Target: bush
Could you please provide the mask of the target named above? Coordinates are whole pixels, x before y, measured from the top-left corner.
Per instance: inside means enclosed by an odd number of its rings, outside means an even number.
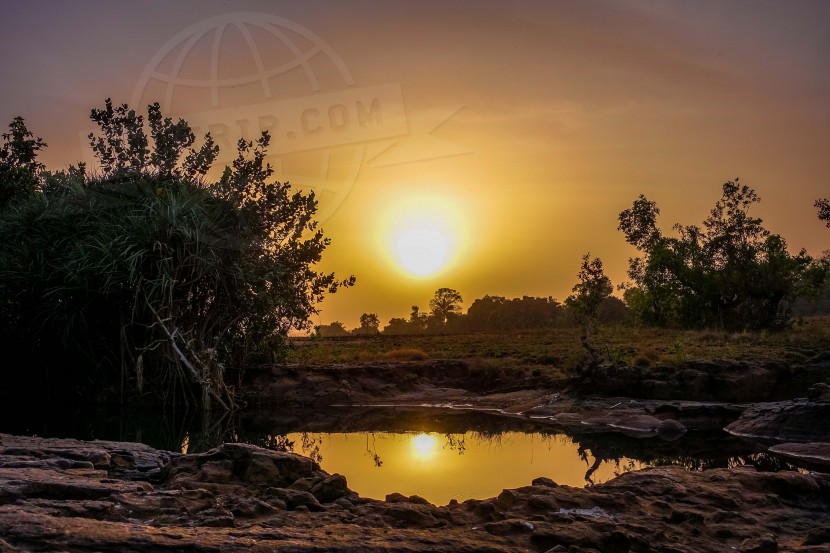
[[[93,110],[92,119],[101,127],[101,135],[89,137],[102,168],[100,176],[88,177],[82,167],[59,173],[31,171],[39,189],[8,204],[0,220],[0,323],[7,353],[22,354],[44,368],[16,384],[31,385],[39,376],[61,384],[96,390],[147,393],[166,399],[193,400],[207,409],[212,403],[230,409],[234,400],[231,377],[238,379],[251,357],[277,359],[286,352],[288,330],[310,328],[309,319],[323,295],[353,283],[353,278],[338,282],[333,274],[320,274],[312,269],[329,243],[313,219],[317,205],[313,194],[292,193],[288,183],[269,182],[273,170],[263,162],[270,137],[265,132],[257,142],[240,141],[238,157],[215,184],[203,180],[218,151],[208,134],[201,148],[191,149],[195,139],[187,124],[162,117],[157,104],[147,110],[152,141],[144,134],[143,119],[125,105],[114,108],[108,100],[104,110]]]

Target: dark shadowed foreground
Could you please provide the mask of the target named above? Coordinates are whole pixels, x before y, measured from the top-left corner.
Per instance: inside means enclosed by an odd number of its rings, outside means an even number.
[[[416,496],[389,495],[385,502],[361,498],[349,490],[343,476],[326,474],[309,458],[241,444],[226,444],[205,453],[182,455],[131,443],[28,438],[0,434],[0,551],[388,551],[412,552],[513,551],[667,551],[722,552],[826,551],[830,541],[830,477],[814,473],[764,473],[748,468],[691,472],[679,467],[660,467],[627,474],[607,483],[586,489],[559,486],[548,479],[537,479],[525,487],[504,491],[496,498],[435,506]]]

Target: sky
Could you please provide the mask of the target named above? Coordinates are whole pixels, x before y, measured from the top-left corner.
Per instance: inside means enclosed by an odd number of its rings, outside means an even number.
[[[187,119],[200,133],[210,129],[222,148],[221,162],[233,155],[235,141],[269,129],[274,137],[270,158],[281,180],[318,195],[320,224],[332,241],[319,269],[357,278],[356,285],[324,300],[314,323],[342,322],[356,328],[361,313],[377,313],[382,324],[418,305],[424,310],[436,289],[447,286],[462,293],[465,308],[482,295],[567,297],[585,252],[600,257],[615,285],[626,279],[627,259],[635,253],[617,229],[617,215],[643,193],[659,205],[661,227],[701,223],[719,197],[723,182],[739,177],[763,198],[754,212],[795,251],[803,247],[816,256],[830,247],[830,231],[816,217],[813,201],[830,195],[830,5],[823,1],[685,1],[403,2],[148,1],[137,3],[37,1],[23,3],[0,0],[0,119],[20,117],[49,144],[41,159],[52,170],[91,158],[83,137],[92,130],[88,113],[108,98],[140,109],[157,100],[167,114]]]

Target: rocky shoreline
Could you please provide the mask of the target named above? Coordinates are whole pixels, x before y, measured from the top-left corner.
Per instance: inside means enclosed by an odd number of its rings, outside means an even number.
[[[51,439],[0,435],[0,551],[194,551],[333,551],[458,552],[468,551],[589,552],[666,551],[723,552],[828,551],[830,542],[830,477],[819,473],[757,472],[751,468],[718,469],[695,473],[678,467],[658,467],[625,474],[607,483],[584,489],[560,486],[544,477],[489,499],[464,501],[436,507],[420,497],[392,494],[384,501],[362,498],[350,490],[344,477],[326,474],[309,458],[243,444],[226,444],[204,453],[182,455],[132,443]]]
[[[305,426],[321,429],[336,422],[340,428],[369,424],[391,430],[404,423],[417,426],[440,411],[490,420],[489,424],[569,432],[600,451],[608,433],[621,434],[657,455],[673,448],[683,452],[687,432],[726,431],[752,440],[752,445],[804,469],[767,472],[748,466],[693,471],[679,466],[662,466],[626,473],[603,484],[577,489],[541,477],[491,498],[435,505],[420,497],[391,494],[383,500],[359,497],[341,475],[326,473],[310,458],[239,443],[224,443],[208,451],[183,454],[136,443],[39,438],[0,434],[0,551],[143,552],[157,551],[428,552],[711,552],[734,551],[757,553],[830,551],[830,416],[830,386],[815,383],[804,398],[760,403],[591,397],[538,384],[531,375],[483,388],[464,362],[447,361],[385,366],[277,369],[253,376],[246,399],[255,408],[282,397],[306,410]],[[339,404],[351,410],[328,414],[324,407]],[[465,425],[464,419],[449,418],[448,424]],[[264,428],[273,428],[274,420],[264,419]],[[717,447],[698,440],[695,447]]]

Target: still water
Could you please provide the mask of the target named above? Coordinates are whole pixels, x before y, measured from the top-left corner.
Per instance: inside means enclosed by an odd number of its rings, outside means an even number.
[[[503,489],[530,485],[534,478],[545,476],[559,483],[578,487],[606,481],[623,472],[642,468],[645,464],[625,457],[598,461],[587,451],[581,451],[579,445],[566,436],[519,432],[505,432],[494,436],[474,432],[447,434],[425,432],[367,433],[290,433],[274,440],[287,450],[309,456],[317,460],[325,471],[345,475],[350,488],[362,496],[380,499],[393,492],[420,496],[436,504],[446,504],[451,499],[487,498],[498,495]]]
[[[650,466],[679,465],[691,470],[752,465],[761,470],[797,470],[795,466],[766,452],[766,447],[732,437],[721,431],[688,433],[672,442],[656,438],[634,438],[615,433],[565,434],[539,421],[501,417],[492,414],[428,408],[377,408],[301,411],[274,409],[241,413],[210,420],[193,413],[123,412],[118,417],[80,411],[76,413],[39,411],[3,413],[0,405],[0,432],[24,435],[142,442],[159,449],[194,453],[206,451],[225,442],[242,442],[281,451],[291,451],[314,458],[326,472],[344,474],[350,488],[363,497],[382,499],[391,492],[420,496],[440,506],[452,500],[482,499],[498,495],[504,489],[529,485],[536,477],[547,477],[558,483],[578,487],[602,483],[624,472]]]

